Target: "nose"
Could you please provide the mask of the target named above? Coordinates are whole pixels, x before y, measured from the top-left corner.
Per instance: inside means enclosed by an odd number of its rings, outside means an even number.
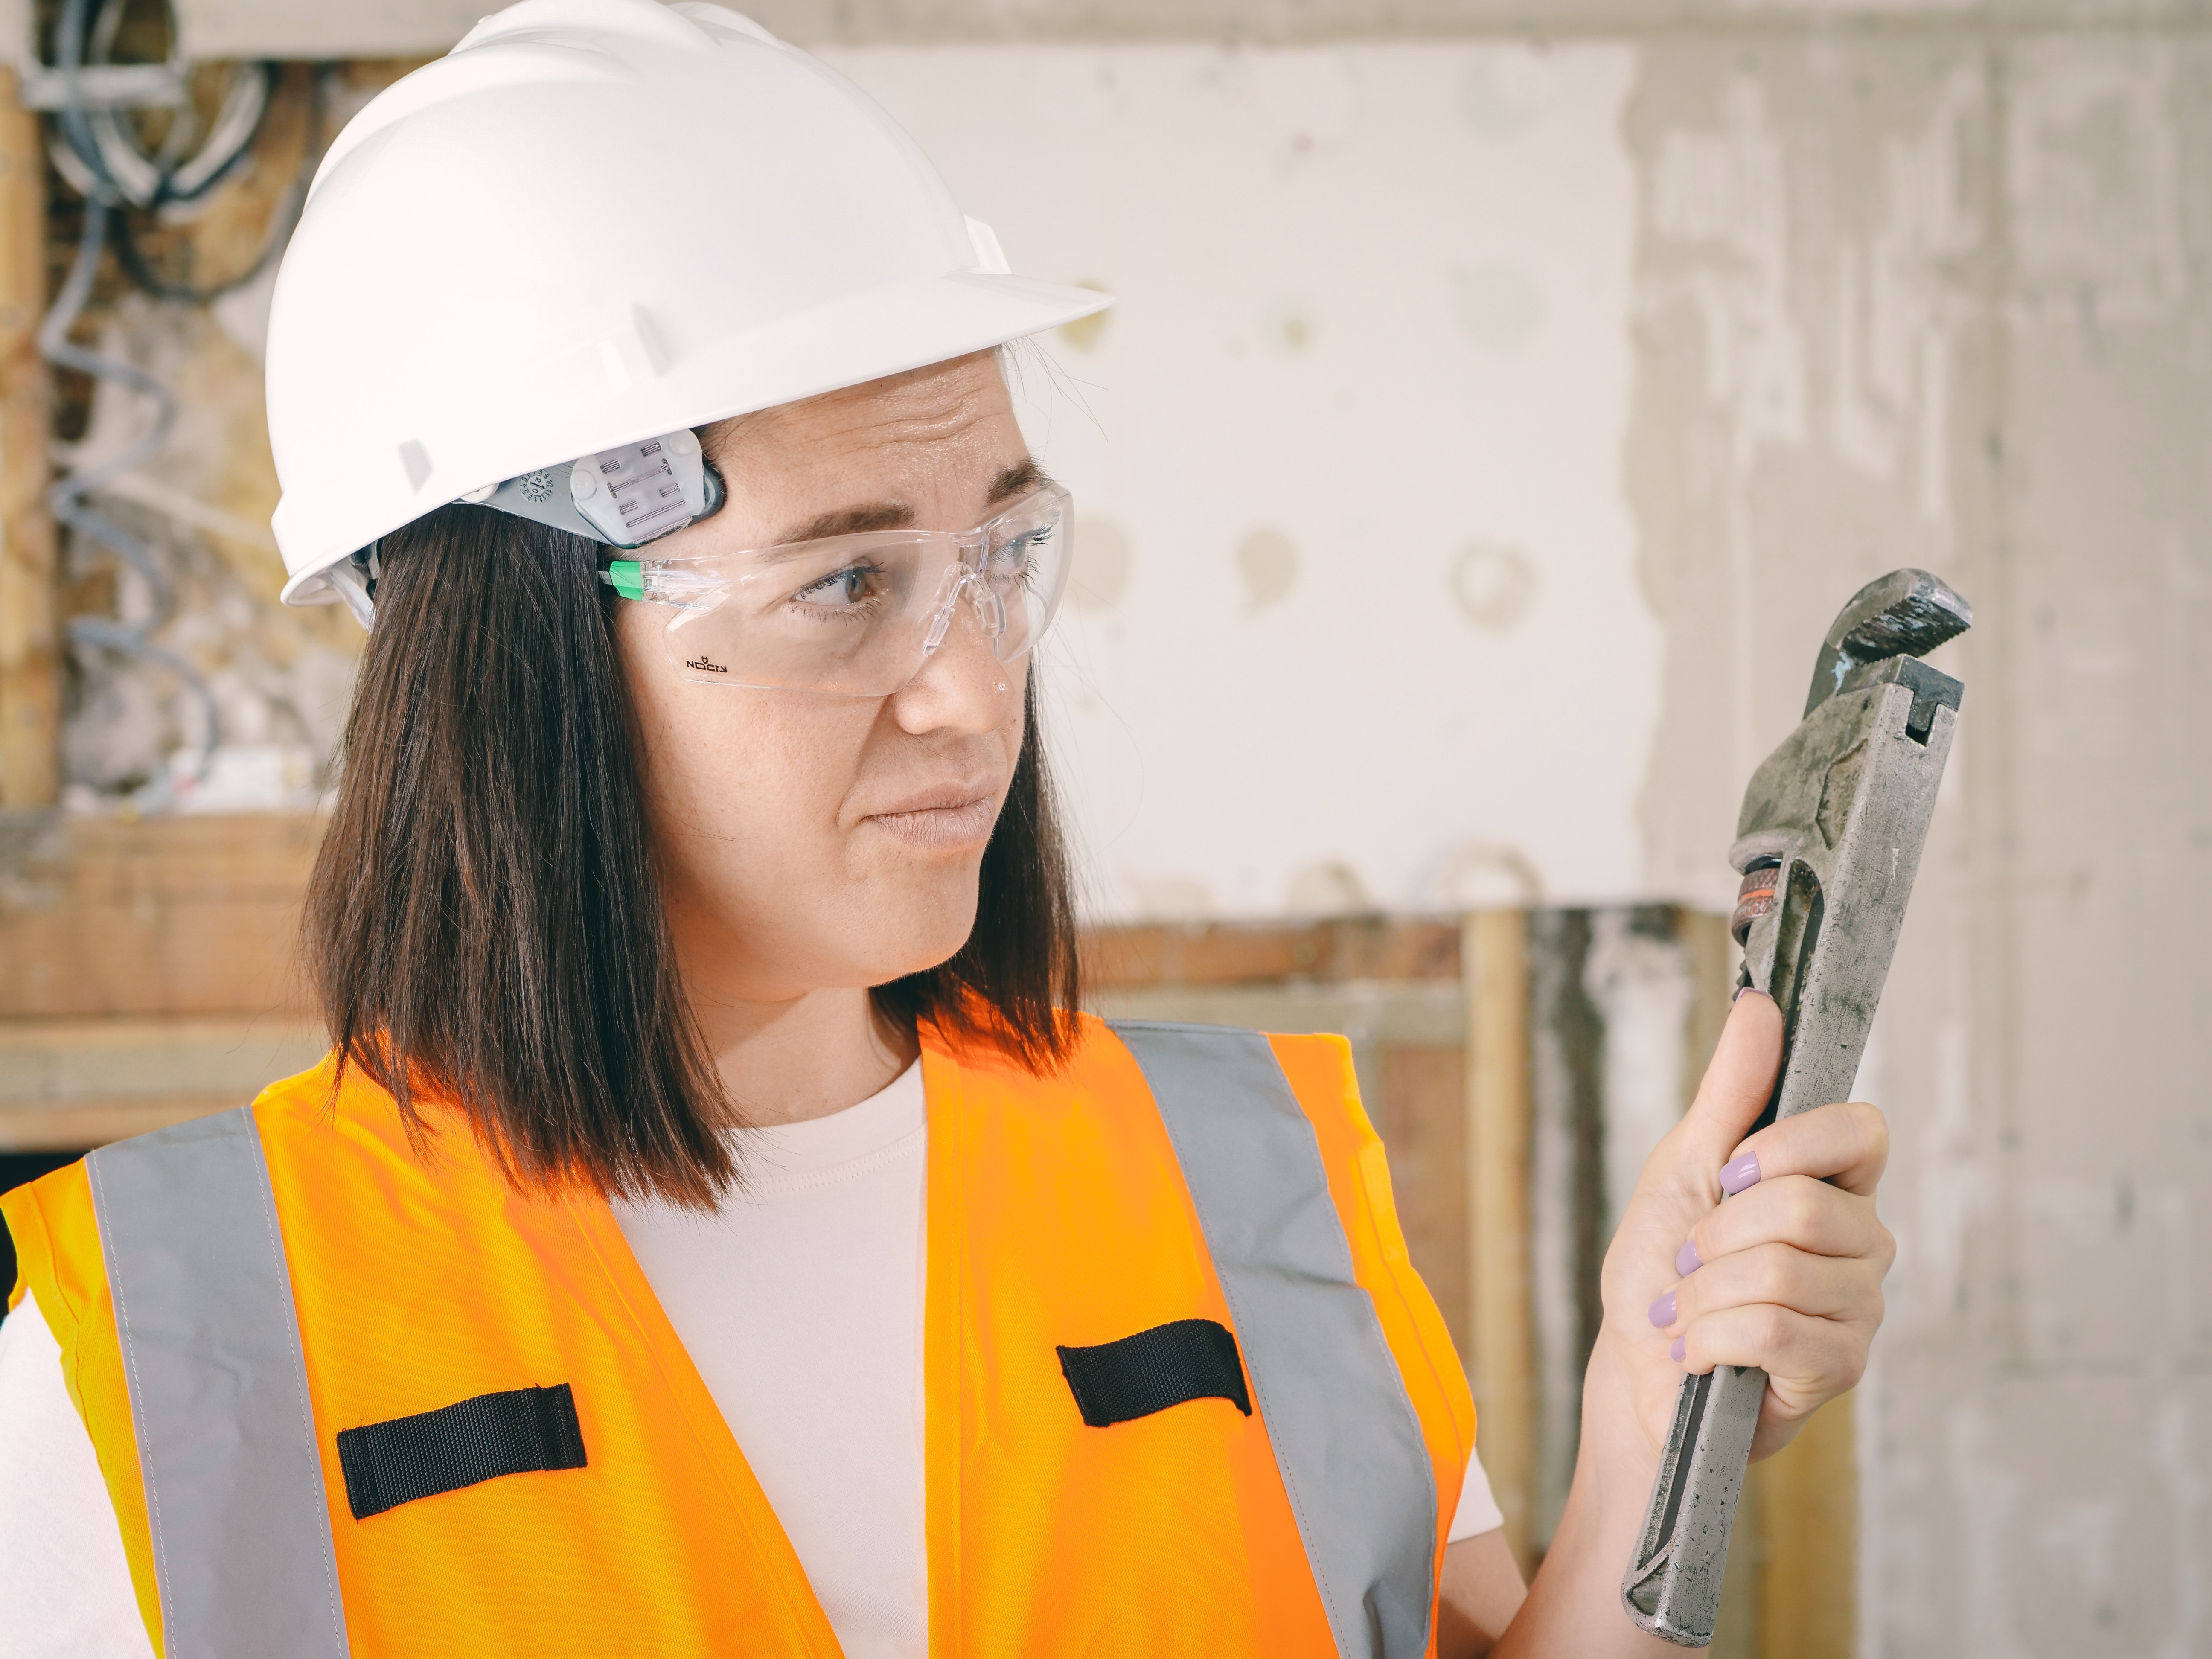
[[[976,734],[998,729],[1019,714],[1028,665],[1026,656],[1005,663],[995,657],[994,641],[1004,623],[990,607],[997,599],[986,586],[970,581],[930,630],[937,642],[917,672],[892,698],[893,713],[902,728],[917,734],[935,730]]]

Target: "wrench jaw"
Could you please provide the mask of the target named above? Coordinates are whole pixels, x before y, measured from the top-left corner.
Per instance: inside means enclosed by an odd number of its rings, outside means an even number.
[[[1758,1124],[1850,1096],[1910,896],[1962,701],[1963,685],[1917,658],[1971,624],[1971,607],[1927,572],[1901,569],[1860,591],[1829,630],[1802,722],[1758,769],[1747,787],[1729,863],[1745,877],[1731,930],[1744,951],[1743,983],[1774,996],[1784,1022],[1784,1061],[1773,1096]],[[1679,1646],[1708,1646],[1717,1623],[1730,1532],[1767,1380],[1761,1370],[1720,1366],[1705,1378],[1685,1376],[1638,1548],[1622,1583],[1623,1608],[1638,1626]]]
[[[1925,571],[1908,568],[1894,571],[1862,588],[1841,611],[1824,640],[1803,712],[1808,717],[1826,699],[1848,686],[1850,674],[1860,667],[1887,659],[1917,659],[1971,628],[1972,606],[1946,583]]]
[[[1952,740],[1964,686],[1912,659],[1893,659],[1854,670],[1844,690],[1820,705],[1757,770],[1748,787],[1732,858],[1773,884],[1773,899],[1743,927],[1747,981],[1774,997],[1784,1018],[1785,1063],[1765,1121],[1849,1096],[1901,926]]]

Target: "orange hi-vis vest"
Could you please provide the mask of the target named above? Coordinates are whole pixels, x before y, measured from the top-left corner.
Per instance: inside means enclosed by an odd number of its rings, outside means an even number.
[[[107,1147],[0,1200],[22,1262],[19,1281],[52,1327],[117,1512],[143,1616],[168,1659],[368,1659],[371,1656],[837,1656],[838,1643],[759,1484],[602,1200],[519,1194],[457,1123],[418,1155],[388,1094],[328,1061],[236,1110]],[[928,1127],[924,1371],[929,1650],[939,1659],[1087,1655],[1410,1659],[1433,1651],[1437,1569],[1475,1429],[1469,1393],[1439,1313],[1407,1258],[1380,1144],[1361,1108],[1344,1040],[1087,1018],[1073,1061],[1041,1079],[986,1042],[921,1031]]]

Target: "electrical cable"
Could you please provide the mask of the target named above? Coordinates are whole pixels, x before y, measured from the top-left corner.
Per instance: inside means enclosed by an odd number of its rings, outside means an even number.
[[[96,197],[87,199],[83,230],[71,271],[39,330],[38,345],[48,361],[127,387],[153,400],[155,414],[150,428],[125,450],[96,466],[74,471],[48,489],[47,507],[58,521],[113,553],[140,574],[149,592],[150,613],[138,624],[90,617],[71,617],[67,630],[73,641],[139,658],[170,671],[202,704],[206,723],[198,773],[206,775],[221,735],[220,708],[204,677],[177,654],[153,643],[149,636],[168,620],[173,610],[173,588],[150,548],[132,533],[85,504],[85,497],[150,459],[165,445],[176,419],[177,399],[160,380],[133,365],[106,357],[70,342],[68,334],[89,297],[103,246],[109,207]]]
[[[62,111],[54,161],[68,179],[88,198],[100,193],[119,210],[111,230],[117,261],[137,286],[158,297],[202,305],[254,281],[288,240],[296,225],[319,155],[310,139],[301,169],[282,205],[271,214],[259,248],[243,270],[204,288],[171,281],[155,273],[142,251],[128,210],[150,210],[165,220],[202,201],[244,162],[263,128],[275,81],[275,65],[262,62],[234,65],[222,105],[204,143],[186,155],[194,125],[189,102],[178,110],[159,152],[149,156],[112,108],[89,109],[75,95]],[[57,41],[60,70],[107,65],[125,0],[104,0],[87,34],[83,20],[85,0],[66,0]],[[315,76],[308,115],[311,135],[321,124],[325,76]],[[170,65],[181,81],[186,66],[179,58]]]
[[[112,109],[88,108],[80,73],[88,62],[106,64],[120,21],[124,0],[104,0],[96,19],[87,20],[88,0],[65,0],[57,31],[57,64],[66,94],[56,121],[63,143],[53,150],[57,165],[86,197],[83,226],[72,269],[38,331],[38,347],[48,361],[128,389],[152,400],[155,416],[148,430],[118,454],[94,466],[75,471],[50,487],[46,502],[56,520],[115,555],[141,576],[149,592],[150,614],[135,624],[107,617],[74,617],[68,626],[73,642],[140,659],[172,672],[204,708],[205,726],[197,775],[208,776],[221,736],[220,708],[211,687],[191,663],[149,638],[174,611],[173,586],[148,544],[86,502],[91,494],[150,459],[166,444],[178,415],[177,399],[165,385],[143,369],[75,344],[68,337],[91,295],[113,212],[118,260],[135,283],[163,297],[203,302],[257,276],[295,224],[308,175],[305,168],[285,210],[274,213],[263,248],[245,274],[205,291],[167,283],[154,276],[129,237],[126,212],[198,200],[228,176],[249,151],[266,115],[272,71],[266,64],[236,71],[207,140],[186,155],[192,125],[189,104],[179,111],[158,155],[148,155]]]

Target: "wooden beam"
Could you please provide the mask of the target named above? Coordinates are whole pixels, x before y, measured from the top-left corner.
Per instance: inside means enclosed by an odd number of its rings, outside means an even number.
[[[301,1024],[312,1020],[294,961],[301,901],[323,827],[319,817],[275,814],[174,817],[135,823],[71,816],[0,884],[0,1019],[264,1014]]]
[[[264,1018],[17,1020],[0,1019],[0,1152],[82,1150],[247,1103],[270,1083],[316,1066],[328,1045],[319,1027]]]
[[[1461,962],[1468,1003],[1467,1136],[1469,1376],[1479,1413],[1478,1436],[1482,1462],[1504,1519],[1505,1534],[1526,1575],[1535,1568],[1530,1546],[1535,1468],[1534,1360],[1528,1254],[1528,1066],[1526,915],[1517,909],[1474,912],[1465,921]]]
[[[0,68],[0,807],[32,808],[53,805],[59,796],[59,656],[55,532],[44,501],[49,478],[46,367],[37,351],[35,334],[46,305],[46,167],[38,117],[21,106],[15,71]]]
[[[1461,926],[1457,921],[1370,915],[1310,922],[1141,923],[1087,928],[1084,940],[1085,988],[1101,992],[1176,984],[1206,985],[1311,981],[1453,981],[1460,976]]]

